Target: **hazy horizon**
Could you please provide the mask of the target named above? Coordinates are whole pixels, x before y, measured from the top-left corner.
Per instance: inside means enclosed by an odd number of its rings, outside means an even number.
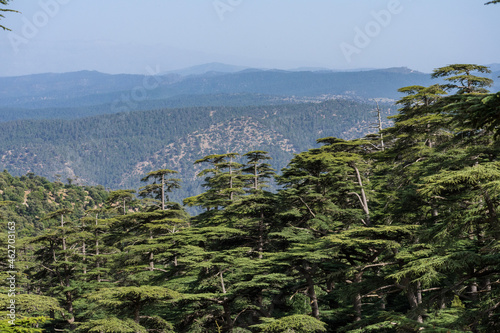
[[[91,70],[112,74],[147,74],[152,69],[161,73],[214,62],[246,67],[289,70],[304,67],[325,68],[333,70],[403,67],[426,73],[450,63],[475,63],[484,65],[499,63],[500,46],[490,38],[500,33],[500,26],[497,22],[499,6],[483,4],[487,1],[453,0],[432,1],[362,0],[354,2],[317,0],[313,3],[296,0],[202,0],[190,2],[167,0],[152,0],[145,3],[134,0],[111,0],[104,2],[93,0],[82,2],[71,0],[44,0],[25,2],[13,0],[9,7],[23,13],[7,13],[0,23],[10,28],[12,32],[0,31],[0,62],[7,65],[0,67],[0,76],[14,76],[42,73],[56,73]]]
[[[55,74],[75,73],[82,72],[96,72],[104,74],[113,75],[164,75],[174,73],[181,73],[181,75],[192,75],[184,73],[184,72],[215,64],[231,67],[244,67],[243,69],[231,71],[221,70],[211,70],[203,71],[203,73],[210,72],[233,73],[247,70],[251,70],[274,71],[272,70],[293,72],[302,71],[321,71],[344,72],[351,72],[372,71],[389,69],[394,68],[407,68],[419,72],[407,66],[390,67],[370,68],[334,69],[336,68],[312,67],[307,66],[290,68],[272,68],[256,67],[230,64],[226,63],[212,62],[210,63],[202,63],[191,66],[177,68],[161,72],[157,71],[158,67],[155,69],[151,67],[147,69],[144,73],[129,73],[125,72],[121,73],[112,73],[91,69],[81,69],[57,72],[53,71],[34,73],[15,75],[0,75],[0,77],[6,78],[9,77],[18,77],[34,75]],[[430,74],[430,71],[428,72],[420,72],[425,74]],[[490,65],[500,65],[495,63]],[[486,64],[487,66],[491,64]]]

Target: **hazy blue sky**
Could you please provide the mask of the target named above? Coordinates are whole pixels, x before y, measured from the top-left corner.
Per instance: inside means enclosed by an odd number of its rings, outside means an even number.
[[[406,66],[425,72],[450,63],[470,63],[487,64],[500,62],[500,5],[484,6],[485,0],[241,0],[13,0],[9,7],[18,10],[23,14],[8,13],[1,22],[12,29],[11,33],[0,31],[0,77],[33,73],[93,70],[110,73],[136,73],[161,72],[209,62],[222,62],[237,65],[272,68],[323,67],[338,69]]]

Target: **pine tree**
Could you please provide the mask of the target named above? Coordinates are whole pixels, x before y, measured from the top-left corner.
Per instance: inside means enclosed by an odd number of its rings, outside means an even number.
[[[253,192],[262,190],[267,187],[269,187],[268,183],[268,179],[272,178],[275,174],[274,170],[269,163],[264,163],[264,161],[272,159],[266,151],[252,151],[242,155],[247,158],[247,164],[242,168],[242,172],[252,176],[247,178],[247,185]]]
[[[85,252],[82,251],[83,260],[85,261],[86,274],[88,274],[87,282],[91,280],[96,281],[98,286],[103,280],[109,279],[110,268],[109,261],[111,255],[118,250],[114,247],[106,244],[107,235],[112,231],[111,227],[116,221],[105,207],[101,207],[102,208],[89,209],[81,219],[83,230],[88,233],[88,238],[84,239],[85,245]]]
[[[275,218],[278,208],[277,196],[273,193],[266,191],[270,178],[276,173],[266,161],[271,159],[266,151],[252,151],[243,155],[247,157],[247,162],[242,171],[248,194],[240,197],[225,209],[223,215],[229,225],[245,232],[241,235],[240,245],[252,248],[251,257],[254,261],[253,270],[253,279],[246,281],[242,281],[237,288],[245,295],[246,301],[257,307],[253,312],[255,317],[270,317],[274,310],[274,299],[279,293],[279,287],[286,279],[286,275],[275,269],[271,251],[272,243],[269,235],[275,223]],[[271,304],[265,305],[265,298],[272,298]]]
[[[81,253],[78,251],[81,244],[81,238],[86,236],[78,232],[70,221],[65,220],[65,216],[71,213],[71,210],[65,209],[61,209],[47,215],[45,219],[55,219],[59,220],[60,226],[48,230],[42,235],[34,238],[32,243],[39,246],[34,254],[36,259],[40,264],[38,271],[32,275],[34,279],[39,280],[38,285],[43,291],[60,299],[65,311],[60,314],[70,327],[74,327],[75,319],[74,302],[79,295],[78,286],[82,269]]]
[[[141,181],[148,181],[152,179],[154,180],[154,183],[141,188],[139,194],[143,197],[148,197],[150,196],[161,201],[161,210],[165,210],[165,202],[169,200],[167,194],[173,190],[180,188],[180,179],[172,178],[165,179],[165,176],[178,173],[179,172],[171,170],[165,169],[153,171],[148,173]]]
[[[114,218],[113,229],[115,234],[111,240],[120,251],[115,260],[119,267],[115,274],[120,274],[122,281],[131,281],[135,280],[142,281],[152,277],[146,271],[153,272],[157,269],[156,264],[158,261],[163,264],[168,264],[169,258],[163,258],[162,253],[164,249],[169,247],[169,244],[164,242],[163,238],[169,234],[178,232],[187,226],[189,220],[186,212],[177,204],[171,203],[166,205],[167,210],[158,210],[146,212],[136,212]]]
[[[182,296],[178,293],[163,287],[157,287],[145,285],[134,287],[118,287],[103,289],[96,292],[88,296],[89,300],[95,302],[112,313],[116,313],[116,316],[111,316],[104,319],[96,319],[80,325],[79,329],[86,332],[100,332],[104,329],[108,332],[146,332],[153,331],[169,333],[174,332],[172,324],[155,314],[163,308],[171,306],[171,303]],[[129,317],[133,322],[128,321]]]
[[[262,287],[283,282],[283,276],[266,276],[269,271],[269,261],[262,257],[274,204],[273,196],[263,190],[272,171],[269,165],[263,162],[268,159],[266,152],[257,151],[247,154],[248,164],[241,170],[243,166],[233,161],[235,154],[213,155],[204,158],[196,163],[209,162],[213,167],[202,171],[201,175],[206,175],[204,185],[208,190],[197,197],[185,199],[188,204],[196,204],[209,210],[196,217],[192,227],[171,236],[179,248],[176,272],[185,272],[196,286],[195,293],[190,296],[185,306],[185,314],[189,312],[185,325],[190,325],[193,330],[197,323],[191,318],[207,318],[201,327],[206,330],[221,328],[227,333],[238,327],[246,327],[255,320],[255,316],[269,315],[269,311],[263,303]],[[247,186],[249,194],[243,195]],[[193,301],[202,305],[197,307]]]
[[[167,237],[186,227],[189,221],[189,217],[179,204],[167,201],[160,205],[151,205],[148,199],[134,200],[135,211],[127,213],[126,208],[121,209],[123,200],[132,200],[131,191],[114,191],[108,201],[112,206],[115,202],[119,203],[119,210],[94,210],[88,213],[92,216],[85,221],[95,220],[95,224],[89,223],[89,231],[93,231],[92,235],[96,260],[95,269],[89,272],[97,277],[99,283],[88,286],[87,301],[92,304],[86,311],[86,323],[80,326],[80,330],[97,331],[104,328],[110,331],[131,330],[137,331],[156,330],[163,332],[173,331],[172,325],[162,317],[156,315],[152,309],[165,309],[168,298],[177,297],[177,293],[165,287],[162,278],[166,267],[170,265],[173,256],[170,250],[176,245]],[[163,191],[159,187],[146,194],[168,192],[179,184],[177,180],[166,180],[162,177],[163,169],[161,173],[152,173],[148,176],[163,178],[163,185],[169,182],[172,186]],[[93,214],[108,214],[115,211],[114,215],[103,220]],[[113,283],[104,283],[103,272]],[[106,238],[99,235],[106,229]],[[107,254],[102,255],[100,250],[107,250]],[[131,315],[134,321],[125,319]],[[103,320],[102,312],[108,317]]]
[[[239,195],[245,193],[242,188],[244,183],[240,176],[242,164],[234,162],[235,157],[239,154],[232,153],[218,155],[210,155],[196,161],[195,164],[208,163],[211,167],[200,172],[197,176],[201,177],[206,176],[204,180],[203,187],[207,188],[206,192],[196,196],[184,199],[184,204],[191,206],[200,206],[208,211],[221,209],[228,205]]]
[[[400,268],[387,276],[396,281],[396,285],[404,288],[411,310],[408,317],[425,326],[424,316],[432,319],[431,311],[454,318],[454,326],[460,327],[460,319],[463,315],[446,306],[455,294],[470,300],[472,307],[478,306],[478,285],[488,289],[490,274],[486,263],[479,253],[488,253],[488,238],[493,236],[497,229],[487,221],[494,221],[496,214],[496,184],[499,171],[495,165],[499,150],[489,131],[472,127],[473,121],[467,120],[467,115],[459,111],[466,101],[472,109],[474,104],[478,106],[484,96],[481,92],[491,81],[469,74],[474,70],[488,72],[485,67],[473,65],[452,65],[435,71],[435,77],[448,76],[452,84],[445,87],[458,89],[455,95],[439,98],[426,106],[404,104],[403,113],[410,115],[407,119],[397,118],[393,131],[399,127],[400,137],[407,141],[416,138],[420,143],[424,138],[416,132],[409,132],[404,123],[417,121],[421,111],[433,116],[430,128],[436,134],[432,144],[425,150],[418,150],[419,155],[415,155],[398,141],[387,155],[396,157],[395,163],[398,176],[388,178],[398,188],[393,196],[399,199],[391,204],[390,211],[393,219],[421,225],[421,229],[413,236],[415,240],[394,256]],[[434,327],[450,327],[436,319],[433,323]],[[468,284],[467,292],[463,292],[463,284]],[[485,325],[492,324],[492,320],[484,320]]]
[[[127,203],[132,204],[134,203],[135,197],[133,193],[135,193],[135,190],[118,190],[110,192],[107,203],[111,208],[122,212],[123,215],[127,214],[128,209],[127,208]]]
[[[470,64],[454,64],[439,68],[438,68],[433,71],[432,77],[437,78],[444,77],[444,80],[451,83],[442,86],[449,90],[457,88],[457,94],[484,93],[489,92],[484,88],[491,86],[494,81],[491,79],[474,75],[473,72],[486,73],[491,73],[491,71],[485,66]]]
[[[318,298],[316,292],[317,278],[325,273],[321,268],[330,256],[322,238],[332,233],[338,232],[348,226],[359,223],[367,226],[371,224],[367,197],[359,169],[361,158],[355,151],[362,142],[350,142],[334,138],[325,138],[318,141],[327,145],[319,149],[312,149],[307,152],[297,155],[291,162],[288,168],[283,170],[283,175],[278,178],[280,184],[284,185],[285,189],[279,192],[285,206],[290,207],[288,212],[282,216],[288,225],[278,235],[291,243],[285,255],[284,259],[292,264],[291,268],[295,270],[302,276],[306,283],[307,291],[311,306],[311,315],[316,318],[320,317]]]

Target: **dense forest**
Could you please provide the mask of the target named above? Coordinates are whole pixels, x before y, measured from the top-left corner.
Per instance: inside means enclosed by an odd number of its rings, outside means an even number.
[[[195,161],[205,192],[176,203],[168,199],[183,185],[175,169],[163,168],[141,175],[143,186],[139,191],[129,190],[105,191],[102,186],[92,187],[49,181],[32,173],[21,177],[0,173],[1,204],[0,211],[3,227],[1,264],[4,281],[12,279],[10,272],[15,268],[16,327],[5,320],[0,322],[1,332],[408,332],[500,332],[500,222],[500,94],[486,91],[492,83],[486,67],[475,65],[452,65],[436,69],[432,75],[446,82],[426,87],[417,85],[400,88],[399,113],[391,118],[394,125],[358,139],[318,138],[320,146],[296,154],[278,176],[271,166],[273,155],[257,149],[244,154],[230,153],[208,155]],[[8,309],[11,299],[6,282],[0,295],[3,309]],[[197,207],[203,212],[193,217],[186,213],[186,207]],[[271,192],[267,186],[275,178],[280,190]],[[15,242],[15,253],[6,251]]]
[[[278,169],[285,167],[293,154],[315,146],[317,138],[323,136],[336,136],[344,138],[357,138],[371,131],[370,125],[376,122],[376,105],[340,99],[314,103],[234,107],[224,106],[197,107],[128,112],[71,120],[52,119],[40,120],[22,120],[0,123],[0,170],[7,169],[12,175],[19,176],[31,172],[54,180],[58,177],[65,181],[70,178],[79,183],[99,185],[114,189],[122,188],[139,188],[144,173],[165,168],[179,171],[183,180],[183,188],[173,193],[171,197],[180,202],[187,196],[201,193],[202,189],[195,175],[198,169],[193,167],[194,162],[206,155],[236,152],[243,154],[250,150],[267,150],[273,157],[273,166]],[[380,103],[383,118],[396,112],[395,107]]]

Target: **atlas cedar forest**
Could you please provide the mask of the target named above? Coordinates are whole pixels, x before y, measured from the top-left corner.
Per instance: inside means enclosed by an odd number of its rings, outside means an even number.
[[[380,106],[372,114],[376,129],[359,138],[317,137],[317,146],[293,155],[281,170],[273,169],[277,151],[250,150],[245,153],[210,154],[194,162],[203,189],[201,194],[179,198],[184,183],[178,170],[164,167],[138,176],[141,188],[110,190],[101,185],[81,185],[72,179],[51,181],[33,172],[14,177],[6,170],[0,173],[0,243],[0,280],[9,281],[15,257],[16,282],[16,325],[9,323],[9,284],[4,281],[0,295],[1,311],[0,332],[93,332],[97,333],[196,332],[500,332],[500,93],[486,90],[493,84],[488,67],[470,64],[455,64],[435,69],[431,76],[440,84],[401,86],[398,113],[390,117],[391,126],[384,126]],[[52,134],[65,141],[62,122],[55,121],[25,123],[36,129],[42,123],[53,130]],[[329,101],[318,108],[342,103],[351,110],[367,106],[351,101]],[[22,123],[11,122],[6,125],[2,141],[15,140],[8,131]],[[15,256],[8,252],[10,230],[16,230]],[[284,109],[309,108],[317,113],[318,107],[297,103]],[[178,110],[180,118],[183,112],[206,112],[197,108]],[[270,117],[275,128],[285,125]]]

